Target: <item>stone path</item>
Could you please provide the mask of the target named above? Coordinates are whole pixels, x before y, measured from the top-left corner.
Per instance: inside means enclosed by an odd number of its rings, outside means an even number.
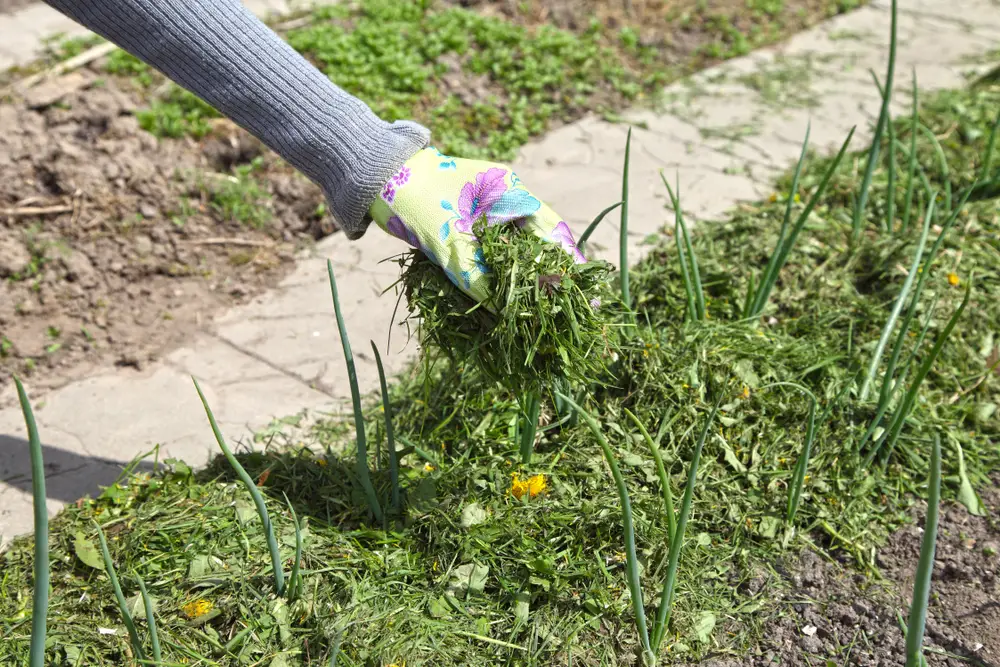
[[[395,264],[379,262],[402,248],[375,230],[355,244],[336,236],[324,240],[277,289],[222,316],[185,346],[145,372],[114,370],[33,398],[45,450],[50,513],[116,479],[124,462],[160,443],[160,458],[174,456],[198,466],[217,448],[189,376],[197,376],[227,437],[234,441],[278,418],[304,410],[341,410],[349,394],[324,265],[329,256],[337,275],[363,390],[377,387],[377,375],[367,340],[385,345],[396,297],[380,294],[398,276]],[[721,215],[737,202],[768,196],[773,180],[797,158],[808,122],[812,123],[812,145],[819,151],[833,151],[857,124],[856,147],[863,146],[880,103],[868,70],[884,75],[889,24],[889,2],[881,1],[801,34],[783,45],[730,62],[670,87],[665,111],[633,110],[618,124],[590,118],[562,128],[524,148],[514,166],[520,177],[579,230],[601,209],[619,199],[627,122],[634,126],[631,171],[630,261],[641,258],[644,240],[672,218],[658,170],[665,169],[671,181],[679,171],[682,206],[693,219],[708,220]],[[906,0],[900,15],[896,113],[904,112],[913,68],[922,91],[961,85],[976,59],[1000,47],[1000,5],[994,0]],[[30,467],[21,413],[16,408],[0,411],[0,540],[31,530]],[[67,30],[46,7],[31,6],[0,18],[0,46],[13,53],[0,52],[0,67],[28,59],[37,53],[40,31],[19,42],[27,15],[49,30]],[[617,261],[617,220],[608,219],[590,241],[591,250]],[[416,349],[398,329],[386,360],[388,371],[399,371]],[[265,9],[281,9],[276,3],[259,3]]]

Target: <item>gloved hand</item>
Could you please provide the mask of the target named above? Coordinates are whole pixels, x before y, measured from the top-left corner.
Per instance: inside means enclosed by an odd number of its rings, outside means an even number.
[[[433,148],[425,148],[412,157],[385,185],[381,195],[368,210],[374,221],[387,232],[418,248],[432,261],[443,269],[453,283],[476,301],[483,301],[488,297],[490,268],[486,265],[482,249],[472,231],[473,225],[485,216],[489,224],[515,224],[561,246],[580,264],[586,262],[567,223],[525,188],[518,177],[509,168],[490,162],[448,157]]]

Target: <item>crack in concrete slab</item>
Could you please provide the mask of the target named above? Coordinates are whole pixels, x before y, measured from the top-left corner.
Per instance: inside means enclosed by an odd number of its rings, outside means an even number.
[[[332,392],[320,389],[310,386],[308,379],[303,377],[272,362],[264,356],[243,347],[213,332],[205,332],[212,338],[222,343],[235,351],[253,359],[273,370],[278,374],[298,382],[307,388],[318,391],[332,398],[336,398]],[[191,372],[174,362],[170,360],[165,360],[166,363],[176,370],[186,373]]]

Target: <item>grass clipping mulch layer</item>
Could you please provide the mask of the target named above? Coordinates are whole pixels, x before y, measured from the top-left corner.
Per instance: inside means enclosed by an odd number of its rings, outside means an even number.
[[[602,260],[579,264],[558,245],[514,226],[478,224],[474,230],[482,246],[485,263],[490,269],[491,293],[485,302],[477,303],[463,292],[419,250],[412,251],[404,261],[403,290],[409,304],[410,318],[418,321],[418,337],[422,346],[435,346],[454,359],[463,361],[517,394],[560,385],[598,382],[609,374],[609,365],[617,359],[621,343],[621,304],[610,288],[609,279],[614,267]]]

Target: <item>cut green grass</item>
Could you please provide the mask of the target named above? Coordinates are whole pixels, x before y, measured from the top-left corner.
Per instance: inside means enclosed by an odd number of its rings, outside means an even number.
[[[579,264],[559,245],[513,226],[496,225],[488,227],[481,220],[473,230],[482,247],[482,262],[490,269],[490,293],[484,302],[476,303],[457,287],[460,276],[448,276],[420,251],[411,251],[403,260],[402,286],[422,344],[436,347],[453,359],[504,386],[518,396],[527,417],[537,411],[534,402],[544,395],[549,395],[565,382],[578,385],[604,381],[619,352],[624,324],[617,318],[622,307],[608,287],[611,266],[601,260]],[[526,435],[521,451],[525,455],[532,426],[522,430]]]
[[[141,662],[146,661],[146,656],[142,641],[140,639],[133,619],[119,581],[115,567],[109,551],[105,535],[99,524],[95,520],[94,525],[99,539],[101,555],[103,560],[105,571],[111,584],[122,622],[126,627],[129,637],[132,650],[136,659]]]
[[[267,547],[273,569],[274,587],[277,594],[281,595],[285,588],[285,581],[280,550],[276,539],[273,525],[263,497],[253,480],[242,466],[226,443],[205,396],[196,380],[192,380],[205,411],[217,443],[227,461],[232,467],[252,499],[267,540]]]

